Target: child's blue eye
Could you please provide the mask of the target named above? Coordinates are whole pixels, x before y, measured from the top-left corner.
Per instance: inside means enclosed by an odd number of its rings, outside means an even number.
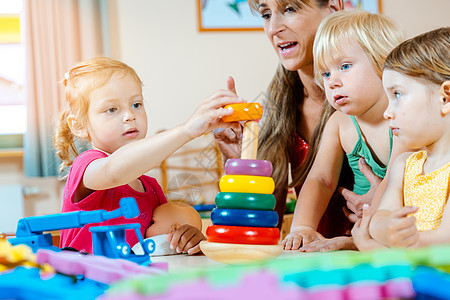
[[[341,67],[342,70],[348,70],[350,68],[351,64],[343,64]]]
[[[109,113],[113,113],[117,111],[117,108],[113,107],[111,108],[109,108],[104,112]]]
[[[143,104],[140,102],[135,102],[137,103],[133,103],[132,107],[134,108],[138,108],[142,107]]]
[[[327,79],[328,78],[331,76],[331,72],[325,72],[321,74],[323,75],[322,76]]]
[[[396,91],[394,93],[394,99],[397,100],[403,95],[399,92],[397,91]]]

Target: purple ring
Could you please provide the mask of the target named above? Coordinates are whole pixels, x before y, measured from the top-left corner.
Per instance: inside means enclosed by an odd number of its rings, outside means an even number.
[[[260,176],[271,177],[272,173],[272,165],[270,161],[262,160],[240,159],[228,159],[225,165],[225,173],[228,175],[247,175]]]

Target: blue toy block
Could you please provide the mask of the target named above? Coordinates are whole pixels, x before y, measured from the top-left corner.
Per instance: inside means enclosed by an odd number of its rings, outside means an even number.
[[[275,227],[278,223],[278,216],[277,212],[270,210],[255,210],[233,209],[223,209],[217,208],[212,211],[211,216],[211,220],[214,225],[244,226],[249,227]]]
[[[422,266],[418,268],[415,274],[412,279],[414,289],[417,294],[417,299],[450,299],[450,275],[446,273],[427,267]]]
[[[18,267],[10,272],[5,272],[0,274],[0,299],[65,299],[70,300],[91,299],[95,299],[102,294],[108,286],[94,281],[85,279],[81,281],[74,280],[75,278],[58,274],[50,275],[41,279],[40,270],[36,268],[30,268]]]

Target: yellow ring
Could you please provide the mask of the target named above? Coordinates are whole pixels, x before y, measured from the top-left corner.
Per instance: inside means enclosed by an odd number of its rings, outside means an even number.
[[[219,186],[221,192],[250,193],[265,194],[272,194],[274,190],[275,186],[273,179],[270,177],[260,176],[238,175],[225,175],[220,179]]]

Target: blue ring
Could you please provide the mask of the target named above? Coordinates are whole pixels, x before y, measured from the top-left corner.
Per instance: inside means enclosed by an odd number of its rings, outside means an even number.
[[[273,211],[265,210],[254,210],[232,209],[221,209],[217,208],[212,211],[211,216],[211,220],[214,225],[244,226],[251,227],[275,227],[278,223],[278,216],[277,212]]]

